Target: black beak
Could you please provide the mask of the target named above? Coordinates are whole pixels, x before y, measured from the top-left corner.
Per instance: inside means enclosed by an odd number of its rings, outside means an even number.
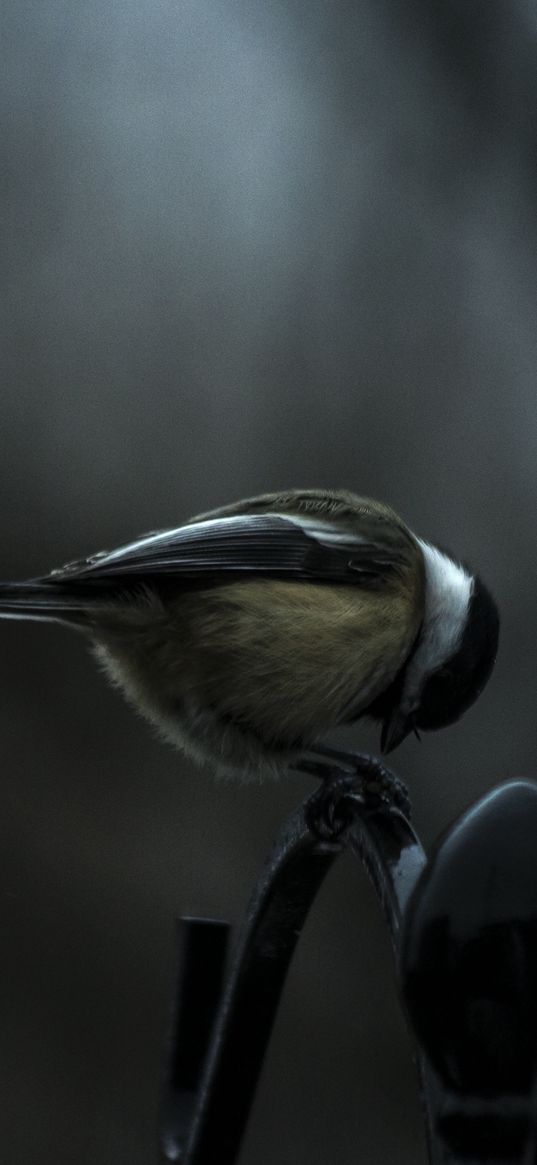
[[[394,750],[399,745],[414,728],[412,716],[404,716],[396,707],[387,717],[383,725],[381,735],[381,750],[383,754],[387,754]]]

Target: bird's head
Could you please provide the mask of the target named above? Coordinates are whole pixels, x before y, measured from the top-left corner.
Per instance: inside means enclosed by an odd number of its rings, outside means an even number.
[[[390,752],[412,731],[437,729],[455,722],[474,703],[486,684],[492,672],[497,652],[499,632],[499,616],[495,601],[479,577],[473,576],[440,551],[423,543],[426,578],[425,614],[423,624],[414,649],[401,674],[383,724],[381,746],[384,752]]]

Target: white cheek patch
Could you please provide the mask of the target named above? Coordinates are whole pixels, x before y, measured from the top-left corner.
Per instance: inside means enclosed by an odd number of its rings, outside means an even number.
[[[465,569],[435,547],[417,538],[423,555],[426,581],[424,619],[417,647],[408,667],[403,690],[402,706],[407,713],[414,707],[425,680],[433,672],[454,655],[461,641],[467,617],[469,604],[474,582]]]

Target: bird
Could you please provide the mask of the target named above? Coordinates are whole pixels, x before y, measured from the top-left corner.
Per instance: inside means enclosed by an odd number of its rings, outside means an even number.
[[[441,548],[418,537],[388,504],[343,490],[288,489],[245,499],[193,517],[178,527],[150,532],[109,551],[102,551],[26,581],[0,583],[0,617],[56,621],[83,633],[107,678],[164,737],[194,761],[222,773],[261,778],[279,773],[334,729],[370,717],[381,725],[381,750],[388,754],[411,732],[434,730],[455,722],[476,699],[491,675],[497,652],[500,619],[495,601],[480,577]]]

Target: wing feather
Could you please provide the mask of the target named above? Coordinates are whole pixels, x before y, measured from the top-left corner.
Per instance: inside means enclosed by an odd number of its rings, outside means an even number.
[[[49,575],[47,580],[59,583],[114,584],[142,582],[147,579],[170,578],[179,586],[249,574],[306,581],[351,583],[380,582],[403,568],[408,559],[401,546],[390,546],[341,528],[335,521],[276,513],[227,516],[195,522],[176,528],[150,534],[109,552],[102,552],[84,560],[70,563]]]

